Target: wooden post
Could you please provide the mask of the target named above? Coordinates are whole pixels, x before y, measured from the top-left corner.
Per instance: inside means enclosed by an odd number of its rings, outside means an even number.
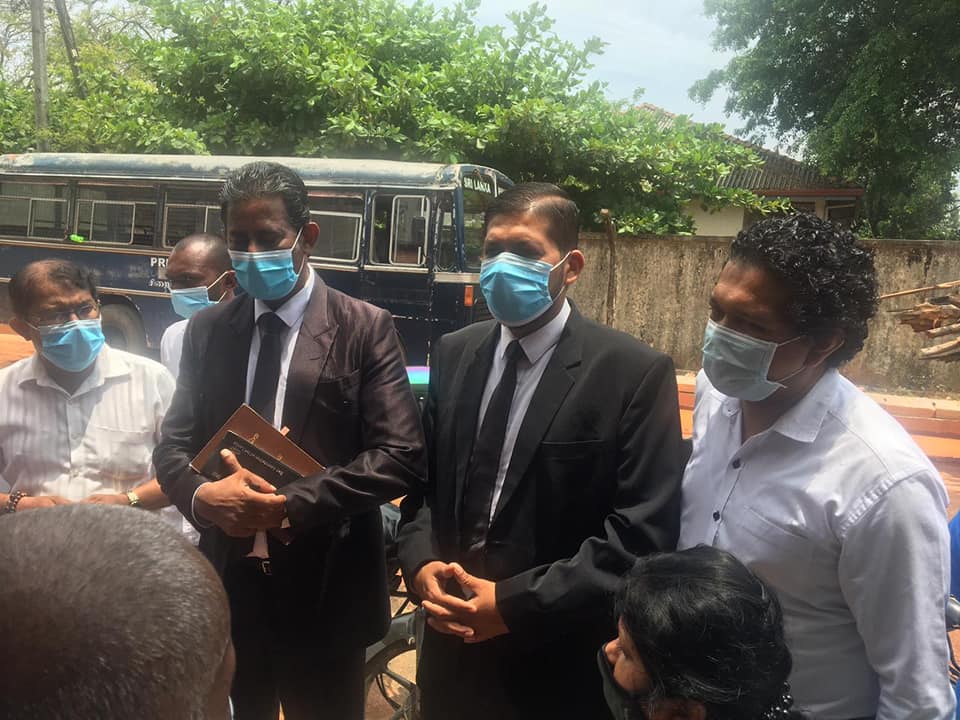
[[[48,93],[47,60],[43,6],[43,0],[31,0],[31,16],[33,63],[34,96],[35,102],[35,124],[37,131],[38,149],[44,152],[47,148],[46,133],[48,126]]]

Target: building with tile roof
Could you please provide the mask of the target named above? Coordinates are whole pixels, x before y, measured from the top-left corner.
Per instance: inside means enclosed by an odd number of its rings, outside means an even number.
[[[767,198],[789,198],[796,211],[813,213],[820,217],[848,226],[856,220],[864,187],[821,174],[816,167],[727,134],[731,142],[750,148],[762,159],[762,165],[748,170],[737,169],[721,180],[721,186],[745,189]],[[758,216],[743,208],[729,207],[711,212],[699,202],[692,202],[687,210],[694,219],[697,234],[708,236],[732,236],[757,220]],[[648,102],[637,107],[656,115],[664,127],[674,123],[678,116]]]

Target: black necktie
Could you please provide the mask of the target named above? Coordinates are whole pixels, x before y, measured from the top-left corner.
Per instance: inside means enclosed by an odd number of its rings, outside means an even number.
[[[506,350],[506,363],[501,378],[490,399],[473,450],[466,477],[466,487],[463,499],[461,543],[463,550],[469,552],[481,549],[485,543],[501,455],[517,380],[517,361],[523,352],[518,340],[513,340]]]
[[[283,333],[287,327],[283,320],[273,312],[266,312],[258,318],[257,323],[261,331],[261,338],[253,384],[250,396],[250,406],[273,425],[278,383],[281,370],[281,360]]]

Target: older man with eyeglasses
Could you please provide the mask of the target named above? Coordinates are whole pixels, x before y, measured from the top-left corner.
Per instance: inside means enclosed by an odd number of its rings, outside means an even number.
[[[10,327],[34,344],[37,353],[0,371],[0,515],[80,501],[156,509],[170,505],[154,477],[151,454],[160,436],[160,425],[176,386],[169,372],[157,362],[109,347],[104,343],[97,290],[91,272],[67,261],[45,260],[26,265],[10,281],[8,289],[14,315]]]

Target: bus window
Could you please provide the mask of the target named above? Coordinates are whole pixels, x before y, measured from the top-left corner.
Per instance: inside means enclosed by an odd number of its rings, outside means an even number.
[[[169,247],[175,246],[177,242],[187,236],[196,233],[223,234],[217,190],[205,188],[196,188],[186,189],[179,188],[168,190],[165,195],[164,224],[164,244]]]
[[[309,199],[312,220],[318,224],[320,230],[317,242],[310,257],[337,262],[356,262],[359,257],[360,231],[362,223],[364,201],[363,196],[358,195],[346,196],[334,194],[311,193]]]
[[[464,229],[464,251],[467,270],[479,271],[482,258],[484,214],[487,206],[493,199],[492,195],[464,187],[463,194],[464,215],[463,219]]]
[[[429,199],[420,195],[377,195],[374,205],[374,225],[371,245],[369,253],[371,263],[410,266],[424,266],[426,259],[426,233],[429,214]]]
[[[62,240],[66,234],[66,186],[36,183],[4,182],[0,185],[0,234],[20,238],[53,239]]]
[[[440,201],[439,210],[441,217],[437,256],[437,269],[441,271],[456,271],[457,265],[452,208],[452,195],[444,194]]]
[[[79,186],[76,219],[76,232],[89,242],[105,244],[119,244],[145,246],[153,246],[156,217],[155,189],[147,187],[111,186]]]

